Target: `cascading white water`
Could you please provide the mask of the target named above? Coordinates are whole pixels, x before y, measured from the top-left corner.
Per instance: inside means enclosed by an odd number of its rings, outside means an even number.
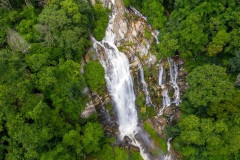
[[[151,98],[148,90],[148,86],[145,80],[144,75],[144,71],[141,63],[138,58],[139,57],[135,57],[135,61],[137,62],[140,75],[140,80],[143,86],[143,90],[145,94],[145,102],[146,106],[148,104],[152,104]]]
[[[168,58],[168,61],[170,65],[170,83],[172,87],[173,87],[175,91],[174,92],[174,99],[172,103],[176,103],[174,104],[179,105],[180,101],[180,95],[179,88],[177,83],[178,71],[178,67],[174,60],[172,58]]]
[[[158,83],[161,87],[164,83],[163,81],[164,69],[162,64],[159,69],[159,75],[158,79]]]
[[[169,96],[168,93],[168,89],[165,87],[164,86],[162,93],[162,108],[159,110],[158,115],[159,116],[163,114],[163,110],[167,107],[171,105],[171,101]]]
[[[122,138],[127,135],[130,135],[136,132],[137,132],[137,127],[138,121],[137,112],[135,108],[135,96],[133,86],[133,81],[130,72],[129,67],[129,63],[127,57],[117,49],[117,47],[111,42],[110,42],[103,40],[101,44],[98,42],[94,43],[102,47],[105,51],[106,55],[101,55],[101,62],[105,70],[105,78],[107,83],[107,87],[110,94],[115,105],[117,112],[119,125],[119,129],[121,138]]]
[[[130,9],[137,15],[142,18],[146,21],[147,21],[147,18],[141,14],[138,10],[131,6],[130,5]]]
[[[163,76],[166,74],[164,68],[163,64],[162,63],[159,69],[159,77],[158,82],[162,89],[162,108],[159,110],[158,115],[159,116],[163,114],[163,110],[167,107],[171,105],[171,101],[169,96],[168,93],[168,89],[165,85],[165,83],[163,79]]]
[[[157,44],[159,44],[158,35],[159,35],[159,31],[157,30],[153,32],[152,33],[152,34],[155,38]]]
[[[94,40],[94,46],[101,60],[101,64],[102,64],[105,70],[105,79],[107,83],[108,92],[109,92],[114,103],[115,108],[117,113],[120,135],[120,140],[127,136],[132,140],[132,144],[138,146],[140,149],[140,153],[144,160],[149,160],[148,155],[144,151],[140,144],[135,138],[136,132],[137,134],[139,130],[138,126],[138,119],[137,112],[135,106],[135,97],[133,85],[133,80],[130,71],[129,66],[129,62],[125,54],[119,51],[115,44],[115,35],[113,31],[113,26],[115,18],[117,14],[117,10],[114,10],[114,0],[111,0],[113,9],[112,10],[113,14],[110,19],[109,22],[104,39],[100,42]],[[99,47],[103,50],[105,54],[103,54],[98,51]]]
[[[170,140],[171,142],[172,137],[168,139],[167,144],[168,152],[168,156],[167,154],[164,158],[164,160],[171,160],[172,158],[171,157],[171,153],[170,155],[169,153],[171,149],[171,145]]]

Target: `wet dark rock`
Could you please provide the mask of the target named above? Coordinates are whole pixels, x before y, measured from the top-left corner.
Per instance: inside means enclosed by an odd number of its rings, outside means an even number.
[[[124,136],[124,140],[126,144],[131,144],[132,142],[131,138],[127,137],[129,136]]]

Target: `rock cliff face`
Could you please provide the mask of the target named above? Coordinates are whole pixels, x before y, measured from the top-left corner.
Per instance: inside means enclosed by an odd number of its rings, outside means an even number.
[[[149,117],[145,119],[144,122],[149,124],[157,133],[162,138],[166,139],[163,130],[166,125],[178,120],[181,114],[179,107],[173,104],[163,110],[163,115],[157,117],[157,112],[162,106],[162,101],[161,94],[162,90],[158,83],[158,72],[160,63],[153,54],[150,47],[158,42],[156,38],[157,32],[152,29],[151,26],[146,23],[145,17],[137,16],[135,9],[126,9],[121,0],[115,1],[115,6],[114,8],[118,10],[113,28],[114,33],[116,34],[115,43],[119,50],[126,54],[129,60],[131,72],[134,79],[135,91],[136,97],[146,93],[146,91],[141,81],[139,64],[140,62],[143,69],[148,91],[151,98],[151,104],[155,109],[155,116]],[[96,93],[92,93],[88,90],[86,90],[86,94],[88,95],[89,99],[86,109],[81,115],[84,119],[97,111],[98,116],[104,127],[106,134],[113,137],[117,137],[119,133],[117,123],[116,114],[112,106],[110,97],[105,89],[103,96],[100,96]],[[173,57],[178,67],[178,77],[177,81],[180,91],[180,99],[187,88],[185,80],[186,73],[183,68],[184,62],[176,56],[177,57]],[[97,54],[93,48],[91,48],[85,57],[85,61],[94,60],[98,58]],[[101,0],[105,7],[111,8],[110,0]],[[171,151],[173,159],[178,158],[174,151]],[[170,88],[169,97],[173,96],[172,90]],[[140,105],[138,110],[140,113]],[[95,4],[94,0],[91,3]],[[141,124],[144,121],[140,120]],[[169,68],[165,69],[169,71]]]

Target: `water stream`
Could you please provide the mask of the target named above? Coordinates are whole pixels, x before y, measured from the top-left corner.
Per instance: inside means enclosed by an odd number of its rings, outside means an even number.
[[[107,83],[107,87],[117,113],[120,136],[120,140],[127,136],[132,140],[132,144],[140,148],[140,153],[144,160],[149,160],[148,155],[144,151],[139,142],[135,139],[135,135],[139,132],[138,121],[138,117],[136,108],[135,103],[135,99],[136,99],[134,91],[133,80],[130,72],[128,59],[125,54],[119,51],[115,44],[115,35],[113,31],[113,27],[115,18],[117,14],[117,9],[114,4],[116,1],[112,0],[112,15],[110,18],[108,26],[106,30],[106,34],[104,38],[101,42],[94,40],[94,47],[96,50],[103,66],[105,70],[105,79]]]
[[[147,21],[147,18],[141,14],[138,10],[131,6],[130,5],[130,9],[138,16],[142,18],[146,21]]]
[[[164,160],[171,160],[172,158],[170,153],[169,155],[171,148],[171,143],[170,142],[172,138],[172,137],[168,139],[167,144],[168,152],[168,156],[167,154],[164,158]]]
[[[163,114],[163,110],[167,107],[171,105],[171,101],[169,96],[168,93],[168,87],[166,85],[165,79],[162,77],[166,77],[166,74],[163,63],[160,65],[159,72],[159,77],[158,82],[160,86],[162,89],[162,108],[159,110],[158,115],[159,116]]]
[[[152,104],[151,98],[148,90],[148,86],[145,80],[144,75],[144,71],[141,63],[139,59],[137,58],[139,57],[135,57],[135,61],[137,62],[140,75],[140,80],[142,84],[144,93],[145,93],[145,104],[147,105]]]
[[[174,99],[172,103],[176,103],[174,104],[179,105],[180,101],[180,95],[179,88],[177,83],[178,71],[178,67],[176,63],[172,58],[168,58],[168,61],[170,65],[170,83],[172,87],[173,87],[175,91],[174,92]]]

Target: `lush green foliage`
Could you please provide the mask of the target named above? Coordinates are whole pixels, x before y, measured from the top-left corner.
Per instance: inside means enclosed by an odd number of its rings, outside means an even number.
[[[164,2],[161,0],[147,0],[143,1],[135,0],[123,0],[125,5],[125,6],[130,7],[128,6],[133,6],[140,10],[148,19],[147,20],[152,26],[155,29],[162,29],[165,24],[167,19],[165,15],[164,14],[164,10],[165,10],[162,3]]]
[[[105,85],[105,81],[104,77],[105,73],[104,69],[100,63],[99,62],[91,61],[84,66],[84,74],[86,81],[88,85],[91,90],[96,92],[100,92],[104,89]]]
[[[240,135],[239,119],[240,111],[240,103],[239,91],[234,88],[233,83],[231,83],[225,69],[215,65],[203,65],[195,68],[187,77],[187,81],[190,86],[184,98],[184,101],[181,105],[181,109],[184,114],[182,116],[177,126],[167,129],[166,132],[171,135],[176,136],[174,143],[174,145],[186,158],[193,159],[232,159],[237,158],[240,150],[240,145],[235,141],[239,141]]]
[[[106,29],[108,24],[108,18],[107,9],[105,8],[100,4],[97,4],[94,6],[95,16],[96,14],[95,19],[95,29],[93,30],[93,34],[98,41],[100,41],[104,38]]]
[[[228,77],[226,73],[226,69],[215,65],[203,65],[205,66],[200,66],[196,68],[187,76],[187,80],[190,86],[190,87],[188,91],[185,95],[188,99],[190,103],[194,105],[194,107],[205,106],[209,105],[209,103],[219,103],[228,100],[229,102],[232,98],[234,93],[234,87],[232,83],[230,82]]]
[[[1,26],[0,33],[0,110],[0,159],[40,159],[44,160],[63,159],[83,159],[85,155],[95,153],[100,151],[105,139],[102,127],[97,121],[96,114],[86,120],[80,119],[80,114],[85,109],[86,98],[83,91],[86,86],[85,76],[87,83],[93,78],[99,78],[97,89],[103,89],[105,84],[104,79],[104,71],[101,64],[94,62],[93,65],[98,68],[92,68],[91,64],[86,66],[86,70],[90,70],[87,77],[80,73],[82,67],[80,61],[90,44],[89,33],[94,31],[95,27],[93,23],[93,14],[97,17],[100,13],[96,13],[88,1],[80,0],[58,0],[54,1],[49,1],[44,7],[35,1],[1,1],[0,13],[0,22]]]
[[[142,160],[142,158],[139,153],[132,152],[128,153],[124,148],[115,147],[108,145],[110,144],[105,144],[100,151],[92,155],[93,159],[96,158],[100,160],[126,160],[124,159],[129,160]]]

